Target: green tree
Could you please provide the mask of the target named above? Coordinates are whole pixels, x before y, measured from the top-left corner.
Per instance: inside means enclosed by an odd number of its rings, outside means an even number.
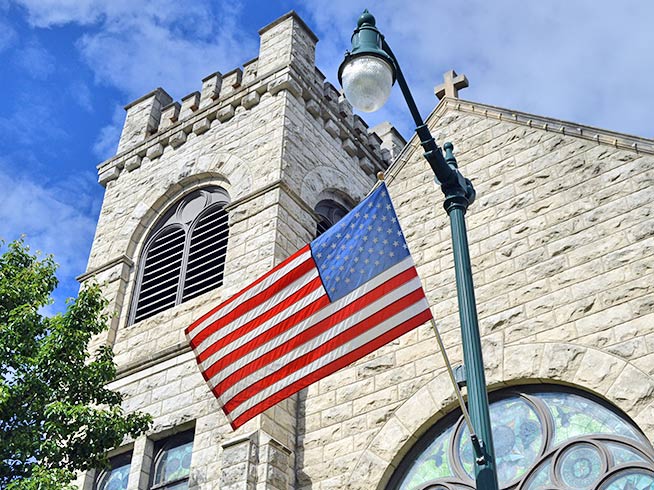
[[[56,266],[51,255],[44,258],[32,255],[22,240],[11,243],[0,257],[0,488],[28,490],[65,489],[74,477],[74,471],[107,466],[106,451],[120,444],[126,435],[137,436],[147,430],[151,420],[150,415],[137,413],[125,414],[120,406],[122,395],[105,387],[115,376],[116,370],[111,349],[103,345],[93,356],[87,349],[91,337],[107,328],[107,315],[103,313],[106,303],[96,283],[82,289],[77,299],[69,301],[66,312],[49,317],[43,316],[39,310],[52,303],[51,294],[57,285]]]

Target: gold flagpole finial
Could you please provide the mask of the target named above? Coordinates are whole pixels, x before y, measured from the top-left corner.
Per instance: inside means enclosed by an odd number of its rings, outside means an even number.
[[[383,181],[385,177],[384,172],[381,171],[377,173],[377,176],[378,180]]]

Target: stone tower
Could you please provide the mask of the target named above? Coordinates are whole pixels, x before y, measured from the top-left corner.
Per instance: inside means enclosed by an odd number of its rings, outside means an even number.
[[[207,75],[200,90],[176,102],[160,87],[129,105],[117,154],[99,166],[99,179],[106,192],[85,279],[94,276],[104,284],[114,316],[107,336],[96,340],[113,345],[119,374],[112,386],[126,395],[124,409],[151,412],[155,421],[150,433],[111,452],[112,471],[82,474],[79,483],[85,489],[123,488],[262,489],[472,489],[465,435],[452,388],[429,325],[422,326],[272,408],[233,432],[200,374],[184,336],[184,327],[300,248],[365,196],[380,170],[386,170],[388,187],[452,362],[462,363],[448,224],[432,174],[415,139],[406,144],[389,124],[372,131],[314,65],[315,34],[292,12],[262,29],[259,57],[228,73]],[[461,169],[475,184],[479,197],[468,213],[469,238],[494,425],[503,488],[627,488],[627,484],[654,484],[654,343],[653,285],[654,141],[458,99],[458,90],[467,86],[467,79],[451,71],[436,92],[441,100],[427,122],[438,142],[453,141]]]
[[[201,89],[176,102],[160,87],[126,106],[127,115],[116,155],[99,166],[99,182],[107,188],[85,278],[93,276],[105,284],[111,311],[116,311],[106,341],[113,345],[119,374],[114,387],[127,395],[125,408],[147,411],[155,417],[154,436],[135,441],[131,450],[130,488],[140,488],[151,480],[150,465],[158,441],[194,426],[193,465],[203,468],[194,478],[206,488],[216,488],[219,482],[267,485],[287,489],[297,437],[295,399],[284,402],[233,434],[196,366],[184,336],[184,328],[207,309],[225,299],[315,237],[317,226],[331,211],[348,210],[367,193],[376,179],[375,174],[389,164],[390,152],[380,147],[382,141],[360,117],[353,115],[351,106],[314,66],[316,36],[293,11],[260,30],[259,56],[227,74],[214,73],[203,80]],[[160,241],[176,271],[175,242],[151,240],[162,225],[175,228],[183,241],[203,205],[220,203],[229,227],[220,279],[209,290],[188,300],[184,291],[176,299],[174,291],[153,305],[139,303],[149,292],[147,261]],[[178,247],[190,247],[182,273],[192,274],[193,244]],[[239,465],[248,463],[250,470],[237,476]],[[153,280],[164,284],[168,275]],[[385,131],[389,138],[398,138],[396,133]]]

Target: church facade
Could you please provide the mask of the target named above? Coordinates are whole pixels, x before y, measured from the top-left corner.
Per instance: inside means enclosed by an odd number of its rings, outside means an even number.
[[[103,284],[114,315],[108,333],[96,342],[112,344],[119,373],[111,387],[125,394],[124,409],[152,413],[155,422],[149,433],[111,452],[112,469],[81,474],[78,484],[83,489],[196,489],[474,489],[471,445],[432,329],[428,323],[282,402],[233,431],[202,376],[183,332],[191,322],[259,277],[337,221],[369,192],[382,170],[439,329],[453,364],[463,363],[449,228],[440,192],[415,138],[406,143],[389,124],[370,129],[315,66],[315,35],[294,12],[262,28],[259,56],[227,74],[214,73],[202,80],[201,89],[176,102],[160,87],[129,105],[117,154],[98,167],[105,196],[84,280],[94,277]],[[438,142],[453,141],[461,172],[474,182],[478,197],[466,216],[501,488],[540,489],[557,488],[654,489],[654,218],[654,141],[459,99],[452,74],[438,91],[441,100],[426,122]]]

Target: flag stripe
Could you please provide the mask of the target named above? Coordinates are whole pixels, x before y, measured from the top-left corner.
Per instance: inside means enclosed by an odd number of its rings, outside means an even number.
[[[414,267],[412,267],[344,307],[330,305],[321,312],[322,320],[309,319],[292,332],[291,337],[278,342],[276,347],[256,359],[246,358],[233,364],[213,379],[209,379],[209,385],[219,392],[225,393],[224,397],[226,401],[234,390],[230,389],[236,382],[241,387],[254,382],[300,356],[329,341],[340,333],[366,318],[371,318],[388,303],[400,301],[402,297],[421,287]],[[243,388],[237,388],[239,392]]]
[[[242,325],[266,313],[272,307],[315,279],[314,287],[307,292],[312,291],[320,282],[313,260],[311,257],[286,275],[276,283],[252,297],[244,301],[223,317],[204,328],[193,340],[194,344],[198,346],[206,341],[213,342],[231,333]]]
[[[407,289],[413,289],[407,294],[403,291],[404,296],[387,302],[382,299],[371,308],[372,314],[368,312],[350,317],[326,332],[324,339],[322,336],[305,346],[290,353],[284,358],[272,363],[266,370],[261,370],[246,378],[229,389],[223,391],[221,398],[225,405],[226,410],[231,411],[250,397],[275,383],[294,372],[308,365],[371,330],[371,326],[380,325],[388,318],[408,309],[424,297],[418,281],[408,285]]]
[[[186,334],[193,340],[198,333],[191,335],[192,331],[200,327],[203,329],[212,324],[226,314],[231,312],[243,302],[235,301],[240,299],[246,300],[254,296],[272,286],[281,278],[297,267],[302,265],[311,255],[310,250],[310,246],[307,245],[291,256],[282,262],[238,293],[211,310],[189,326],[186,330]],[[192,344],[198,345],[199,341],[192,340]]]
[[[428,309],[419,313],[412,318],[402,323],[393,329],[352,351],[336,359],[316,370],[294,381],[278,391],[270,395],[236,416],[227,415],[233,428],[239,427],[253,417],[287,397],[308,386],[314,382],[333,373],[379,348],[422,324],[433,317]]]
[[[202,362],[210,356],[225,348],[230,351],[234,348],[231,342],[242,337],[263,325],[268,326],[279,323],[286,316],[291,315],[302,306],[301,300],[313,293],[319,296],[324,289],[315,269],[298,281],[300,287],[296,290],[288,288],[259,305],[255,309],[243,314],[238,318],[234,319],[228,324],[220,324],[218,328],[222,330],[218,339],[211,335],[198,351],[198,361]]]
[[[313,316],[316,312],[320,310],[329,304],[329,299],[322,288],[322,294],[303,308],[272,328],[265,331],[256,337],[242,339],[244,343],[225,355],[212,356],[206,361],[210,363],[205,370],[206,378],[216,384],[235,370],[240,369],[253,352],[256,359],[261,353],[257,351],[261,346],[265,346],[271,339],[279,338],[280,335],[297,324],[300,319]]]
[[[265,344],[269,339],[274,339],[268,346],[268,351],[283,342],[289,340],[289,335],[284,335],[289,328],[293,328],[292,335],[296,335],[314,324],[324,320],[334,312],[345,308],[359,297],[367,294],[386,282],[394,276],[404,274],[406,270],[416,271],[410,258],[397,264],[386,271],[373,280],[361,286],[356,290],[332,304],[330,308],[318,311],[314,316],[310,316],[311,310],[306,310],[307,318],[294,317],[293,320],[297,320],[295,326],[288,320],[279,325],[266,325],[260,328],[256,333],[268,331],[265,337],[260,338],[258,344]],[[206,369],[212,368],[214,362],[221,362],[222,357],[228,355],[232,350],[227,348],[218,352],[202,363],[201,368]],[[225,367],[225,372],[218,375],[214,383],[218,383],[225,377],[235,370],[235,366],[231,364]],[[254,335],[248,335],[245,340],[239,339],[235,341],[233,351],[247,342],[254,340]],[[258,351],[254,356],[246,358],[246,362],[257,357],[266,351]],[[209,378],[214,376],[217,369],[213,368],[211,373],[207,373]],[[319,302],[324,305],[328,303],[324,299]],[[249,349],[242,352],[250,352],[256,345]],[[311,298],[317,297],[318,291],[315,291],[316,295]],[[320,293],[326,296],[324,290]],[[201,350],[197,348],[196,353]],[[267,328],[273,326],[275,328]]]

